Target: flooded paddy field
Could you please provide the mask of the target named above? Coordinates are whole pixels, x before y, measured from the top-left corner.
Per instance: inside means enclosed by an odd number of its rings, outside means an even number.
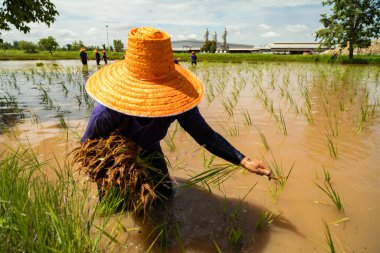
[[[105,226],[112,239],[106,236],[100,248],[107,252],[156,252],[164,234],[166,238],[165,250],[172,252],[331,252],[331,245],[327,241],[332,240],[336,252],[380,252],[380,244],[377,239],[380,227],[380,68],[376,66],[363,66],[293,63],[266,63],[248,64],[208,63],[202,62],[193,68],[187,63],[181,64],[195,73],[205,85],[206,94],[199,107],[202,114],[213,128],[227,139],[240,151],[250,157],[265,160],[281,180],[276,181],[238,170],[222,183],[203,187],[179,188],[164,209],[156,210],[159,221],[144,221],[125,213],[119,213],[112,216]],[[1,62],[0,79],[0,154],[12,147],[16,148],[21,144],[33,148],[41,161],[49,161],[53,166],[64,165],[69,152],[76,147],[86,125],[94,102],[84,91],[84,83],[90,75],[97,71],[97,66],[82,67],[77,61],[44,61],[37,67],[37,61],[11,61]],[[226,164],[221,159],[215,159],[174,123],[171,127],[165,140],[161,144],[170,162],[170,174],[179,186],[192,176],[204,171],[208,164]],[[96,187],[73,168],[72,172],[78,183],[90,187],[90,193],[86,201],[95,206],[97,196]],[[98,216],[94,221],[99,224],[109,218]]]

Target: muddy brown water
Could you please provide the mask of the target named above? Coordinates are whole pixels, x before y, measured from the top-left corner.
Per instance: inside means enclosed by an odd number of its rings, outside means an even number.
[[[235,64],[199,63],[195,69],[186,63],[181,64],[197,74],[206,86],[206,96],[199,105],[200,111],[210,125],[243,153],[253,158],[266,159],[271,165],[275,159],[286,174],[294,166],[287,183],[276,200],[271,193],[276,184],[263,177],[239,171],[218,187],[212,188],[212,193],[201,188],[180,188],[166,206],[157,206],[155,210],[157,220],[148,222],[125,213],[115,214],[107,226],[107,230],[117,235],[118,245],[113,243],[104,245],[106,252],[145,252],[155,238],[147,236],[163,221],[171,222],[172,232],[169,237],[168,252],[181,252],[181,244],[188,252],[217,252],[216,244],[223,252],[329,252],[325,234],[324,220],[328,223],[337,252],[380,252],[380,244],[377,236],[380,231],[380,104],[380,68],[375,66],[355,66],[291,63]],[[1,150],[5,145],[16,146],[20,143],[32,146],[39,153],[42,160],[56,160],[63,164],[66,154],[75,147],[86,125],[92,105],[86,98],[82,88],[87,77],[96,71],[96,67],[90,66],[84,73],[77,61],[44,62],[43,71],[34,61],[22,62],[1,62],[1,97],[13,98],[14,104],[8,104],[1,99]],[[179,130],[174,138],[176,149],[172,152],[163,140],[162,146],[171,163],[170,173],[179,186],[190,177],[203,171],[203,156],[209,157],[185,131]],[[340,212],[329,198],[316,184],[323,185],[324,170],[330,172],[332,185],[339,192],[345,212]],[[256,227],[261,215],[268,211],[282,215],[260,232]],[[232,247],[231,231],[241,231],[240,240]],[[271,151],[266,150],[256,126],[260,129],[266,139]],[[96,190],[92,185],[91,201],[96,201]],[[328,145],[329,137],[336,152],[336,158]],[[251,118],[252,125],[247,124],[247,115]],[[62,128],[62,118],[69,128]],[[170,135],[174,130],[174,123],[169,130]],[[74,172],[78,180],[84,177]],[[216,163],[225,163],[217,158]],[[104,218],[98,216],[98,223]],[[176,239],[173,230],[179,235]]]

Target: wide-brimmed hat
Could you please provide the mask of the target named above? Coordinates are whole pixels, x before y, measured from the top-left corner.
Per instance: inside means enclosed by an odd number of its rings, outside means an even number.
[[[161,117],[179,114],[195,107],[201,100],[204,94],[204,86],[196,76],[186,69],[179,65],[174,63],[172,48],[169,35],[165,32],[151,27],[142,27],[129,30],[128,38],[128,47],[124,59],[102,68],[89,78],[86,84],[86,89],[90,96],[100,103],[116,111],[129,115],[148,117]]]

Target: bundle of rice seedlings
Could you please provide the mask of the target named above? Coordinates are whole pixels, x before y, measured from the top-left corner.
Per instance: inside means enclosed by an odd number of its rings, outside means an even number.
[[[72,164],[77,163],[79,166],[79,171],[83,171],[89,176],[92,181],[96,183],[100,189],[100,194],[105,196],[101,199],[108,199],[116,191],[118,196],[123,198],[123,209],[127,208],[139,214],[142,210],[144,214],[147,209],[157,197],[154,190],[155,186],[149,175],[148,170],[153,169],[141,157],[142,149],[133,141],[115,132],[107,138],[88,139],[77,148],[72,151],[73,157]]]

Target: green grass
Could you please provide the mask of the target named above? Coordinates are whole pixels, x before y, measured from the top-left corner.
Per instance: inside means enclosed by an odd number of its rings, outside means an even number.
[[[0,248],[0,252],[95,252],[103,232],[98,231],[94,224],[94,213],[90,211],[86,200],[88,196],[86,191],[78,190],[75,181],[66,168],[49,168],[55,172],[56,180],[47,178],[44,171],[48,166],[38,161],[37,154],[19,149],[13,151],[9,154],[0,154]]]
[[[53,51],[52,55],[47,51],[40,51],[32,53],[27,53],[22,50],[0,50],[0,60],[55,60],[72,59],[76,59],[80,60],[79,51]],[[124,52],[107,52],[107,58],[110,60],[122,59]],[[95,55],[92,51],[87,51],[88,58],[91,60],[95,60]]]
[[[317,62],[330,63],[353,64],[380,64],[380,55],[364,55],[354,56],[354,59],[350,60],[347,56],[341,56],[336,60],[332,60],[331,55],[288,55],[266,54],[236,53],[238,54],[214,54],[198,53],[198,62],[221,62],[240,63],[244,62],[253,63],[266,61],[283,62]],[[79,51],[53,51],[52,55],[47,51],[40,51],[33,53],[27,53],[22,50],[12,50],[0,50],[0,60],[51,60],[74,59],[79,59]],[[107,52],[107,56],[109,60],[122,59],[124,52]],[[172,58],[180,58],[182,62],[190,61],[189,57],[191,53],[174,53]],[[95,60],[95,55],[93,52],[89,51],[87,53],[90,60]]]

